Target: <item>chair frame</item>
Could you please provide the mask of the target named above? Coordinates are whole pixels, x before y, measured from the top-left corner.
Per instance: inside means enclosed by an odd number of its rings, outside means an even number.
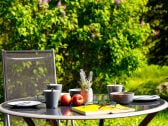
[[[8,86],[7,81],[6,69],[6,65],[7,53],[32,53],[45,52],[52,53],[53,61],[54,61],[53,63],[53,67],[54,69],[52,74],[54,77],[54,78],[53,82],[57,83],[56,73],[55,60],[55,54],[54,49],[50,49],[52,50],[18,50],[16,51],[12,50],[14,51],[10,50],[2,50],[2,55],[3,71],[3,75],[4,91],[4,100],[7,101],[8,99],[8,89],[6,87]],[[8,114],[4,114],[4,122],[5,126],[10,126],[10,118]],[[20,58],[20,60],[25,59],[27,59],[25,58]],[[27,58],[29,60],[32,58]],[[41,57],[40,57],[38,58],[43,58]],[[17,59],[19,59],[18,57]]]

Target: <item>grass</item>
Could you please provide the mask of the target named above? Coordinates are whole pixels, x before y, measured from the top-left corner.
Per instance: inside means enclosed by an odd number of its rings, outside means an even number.
[[[132,76],[128,78],[126,85],[126,89],[130,91],[134,91],[137,94],[156,94],[157,92],[156,87],[160,84],[167,81],[168,83],[168,76],[167,72],[168,70],[168,66],[162,66],[164,67],[153,65],[149,66],[144,66],[144,67],[137,70],[136,70]],[[140,87],[142,88],[139,88]]]

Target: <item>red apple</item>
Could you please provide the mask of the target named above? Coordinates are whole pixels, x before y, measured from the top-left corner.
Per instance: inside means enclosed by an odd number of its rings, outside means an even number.
[[[83,96],[80,94],[74,94],[72,97],[72,101],[73,105],[74,105],[78,106],[83,104],[84,102]]]
[[[61,105],[67,105],[65,106],[70,105],[72,99],[70,95],[69,94],[65,94],[63,95],[62,95],[60,99]]]

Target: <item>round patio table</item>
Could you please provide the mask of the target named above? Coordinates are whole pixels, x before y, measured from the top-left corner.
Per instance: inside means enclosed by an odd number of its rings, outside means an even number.
[[[105,114],[87,115],[83,115],[79,114],[76,112],[72,111],[70,106],[59,106],[58,109],[46,109],[45,104],[43,103],[37,106],[33,107],[14,107],[8,104],[10,101],[5,102],[1,104],[0,105],[0,111],[3,113],[16,116],[23,117],[23,119],[27,122],[28,126],[35,126],[34,121],[33,123],[32,118],[42,119],[46,119],[51,121],[53,123],[50,125],[55,126],[59,124],[55,123],[56,120],[100,120],[99,122],[99,126],[103,126],[104,125],[104,121],[105,119],[120,118],[134,116],[143,115],[145,114],[146,116],[139,125],[140,126],[147,126],[148,123],[154,118],[157,113],[167,108],[168,106],[168,104],[166,100],[160,99],[156,99],[158,100],[148,101],[139,101],[133,102],[127,106],[134,108],[135,108],[135,111],[131,112],[120,113],[110,114]],[[11,101],[17,101],[24,100],[28,101],[29,100],[35,100],[32,98],[24,98],[20,99],[16,99]]]

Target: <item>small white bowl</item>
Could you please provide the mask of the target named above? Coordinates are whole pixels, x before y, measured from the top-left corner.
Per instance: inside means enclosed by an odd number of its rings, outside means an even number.
[[[112,101],[114,101],[120,104],[128,104],[132,102],[134,97],[134,93],[132,92],[114,92],[116,93],[112,92],[114,93],[110,93],[110,98],[111,96]]]

